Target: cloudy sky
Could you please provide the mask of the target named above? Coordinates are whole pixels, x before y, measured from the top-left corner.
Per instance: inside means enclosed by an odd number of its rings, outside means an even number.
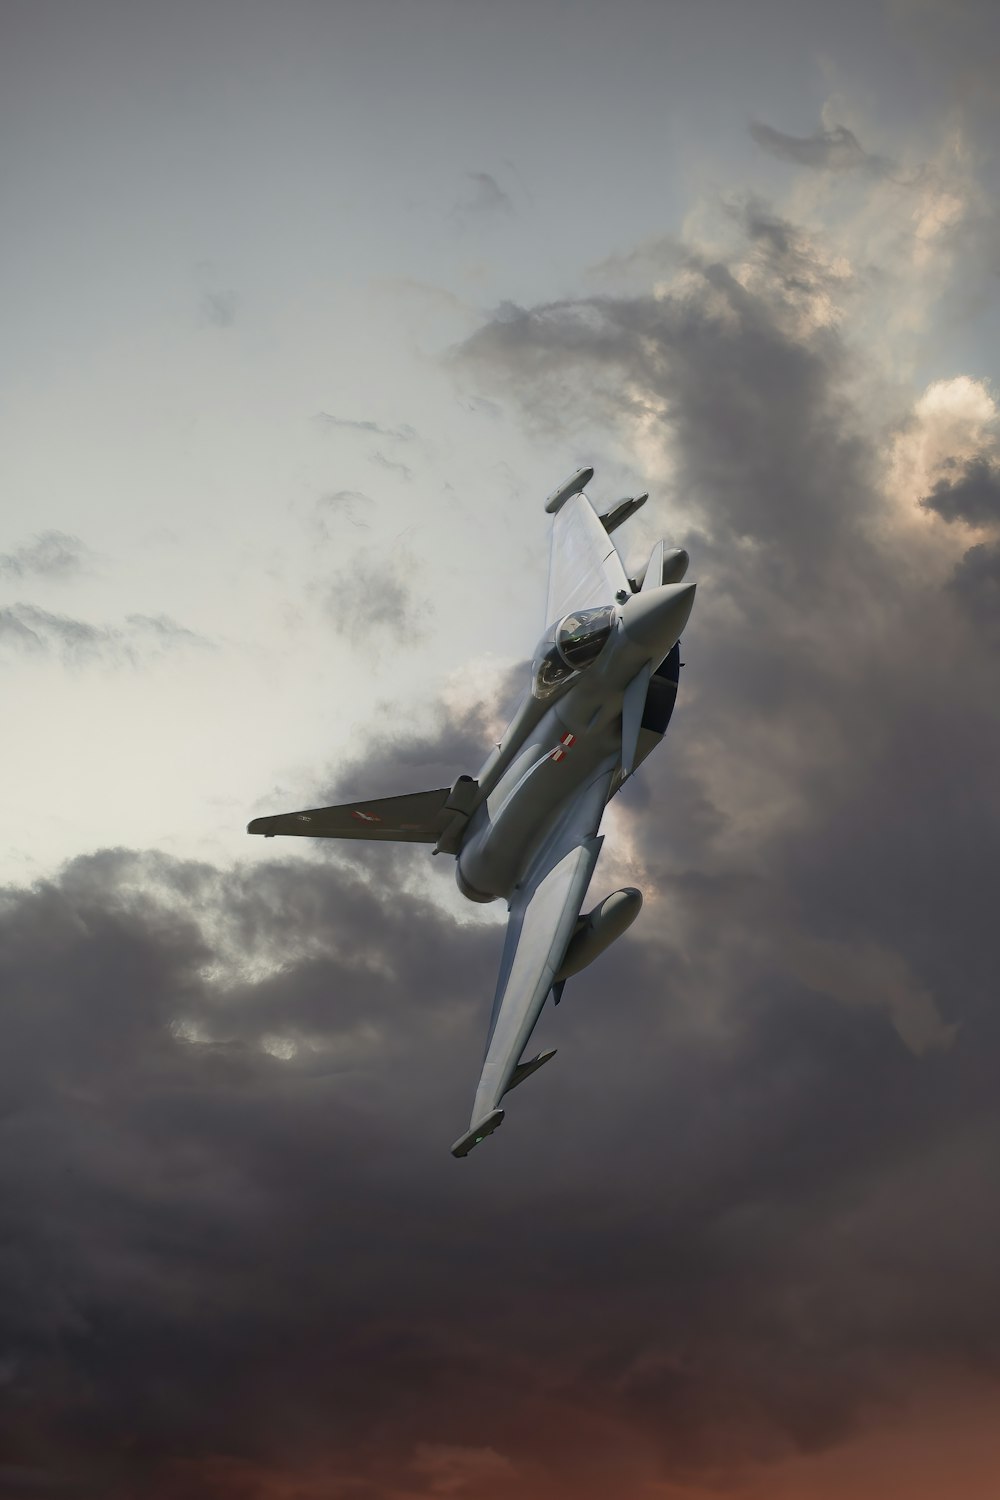
[[[3,341],[0,345],[0,651],[4,833],[0,849],[0,1496],[126,1500],[604,1500],[994,1500],[1000,1488],[1000,1131],[996,897],[1000,856],[999,16],[989,0],[528,3],[7,0],[0,9]],[[647,903],[628,939],[575,982],[538,1034],[559,1059],[519,1096],[502,1133],[464,1163],[447,1152],[469,1116],[504,913],[467,907],[427,850],[295,848],[245,838],[247,819],[330,799],[437,787],[482,763],[542,626],[548,490],[588,462],[598,503],[648,487],[652,500],[618,537],[633,563],[660,537],[689,548],[699,591],[668,741],[610,812],[593,894],[638,883]]]

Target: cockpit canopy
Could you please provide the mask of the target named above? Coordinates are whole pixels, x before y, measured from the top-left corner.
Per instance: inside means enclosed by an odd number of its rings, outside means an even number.
[[[532,692],[538,700],[553,696],[573,676],[596,660],[610,637],[615,617],[613,605],[574,612],[566,616],[545,636],[537,649],[533,664]]]

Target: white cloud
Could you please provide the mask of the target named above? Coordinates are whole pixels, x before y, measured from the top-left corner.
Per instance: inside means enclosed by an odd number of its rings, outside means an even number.
[[[954,558],[965,545],[960,538],[945,540],[945,528],[932,511],[921,507],[920,502],[931,493],[936,483],[954,473],[955,466],[997,451],[998,405],[987,382],[967,374],[933,381],[913,404],[912,414],[892,436],[886,457],[885,492],[893,508],[893,523],[902,530],[930,533],[947,558]]]

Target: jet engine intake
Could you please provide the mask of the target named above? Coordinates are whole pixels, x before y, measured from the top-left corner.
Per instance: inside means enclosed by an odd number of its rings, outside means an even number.
[[[458,854],[464,834],[476,805],[479,789],[479,783],[470,775],[460,775],[453,785],[444,806],[443,812],[447,819],[436,844],[435,853]]]
[[[559,983],[582,971],[626,931],[639,914],[643,900],[641,892],[634,888],[624,888],[609,895],[588,914],[581,918],[567,948],[562,965],[555,977],[555,983]]]

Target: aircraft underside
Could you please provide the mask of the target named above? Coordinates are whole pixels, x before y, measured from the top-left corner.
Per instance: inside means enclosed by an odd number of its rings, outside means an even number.
[[[552,1050],[524,1060],[527,1043],[549,995],[558,1003],[567,979],[598,957],[634,920],[642,901],[638,891],[618,891],[582,918],[580,912],[603,842],[598,831],[607,802],[663,738],[677,697],[680,634],[691,611],[696,586],[682,583],[688,554],[658,543],[642,576],[629,579],[610,535],[647,497],[620,501],[600,517],[583,492],[594,471],[582,470],[549,497],[545,507],[553,516],[545,634],[535,654],[529,687],[514,720],[475,778],[463,774],[449,788],[256,819],[248,826],[251,833],[419,842],[456,857],[456,876],[462,892],[473,901],[507,900],[510,916],[469,1128],[451,1147],[462,1158],[504,1121],[501,1099],[554,1056]]]

